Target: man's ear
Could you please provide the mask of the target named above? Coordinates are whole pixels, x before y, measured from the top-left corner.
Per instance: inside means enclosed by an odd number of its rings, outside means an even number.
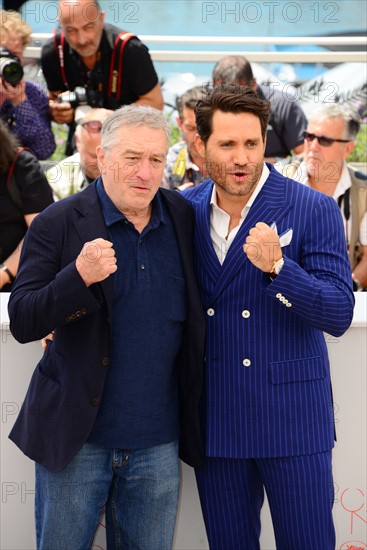
[[[356,143],[355,141],[351,141],[347,143],[346,142],[345,146],[343,158],[346,159],[351,153],[354,149],[356,145]]]
[[[182,122],[179,116],[176,117],[176,122],[178,127],[180,130],[181,132],[182,130]]]
[[[102,174],[106,173],[106,162],[105,153],[103,147],[100,145],[98,145],[96,149],[97,158],[97,162],[100,173]]]
[[[75,135],[75,141],[76,147],[79,153],[79,149],[81,141],[77,131],[76,131],[74,135]]]
[[[197,133],[195,136],[195,141],[194,139],[195,146],[200,156],[204,159],[205,159],[205,145],[203,141],[199,135]]]

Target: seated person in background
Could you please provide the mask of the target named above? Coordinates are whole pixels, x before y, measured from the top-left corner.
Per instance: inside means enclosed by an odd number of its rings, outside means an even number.
[[[47,170],[45,174],[53,190],[55,201],[77,193],[99,176],[96,149],[101,142],[101,132],[102,124],[113,111],[102,108],[96,108],[89,111],[76,127],[75,136],[77,153],[64,159]]]
[[[353,272],[354,291],[367,289],[367,176],[360,172],[356,171],[345,162],[355,146],[355,140],[360,128],[360,121],[358,115],[345,105],[327,103],[311,113],[305,136],[304,160],[295,161],[282,167],[282,174],[294,179],[334,198],[339,203],[344,223],[350,261]]]
[[[100,107],[115,109],[120,106],[133,103],[151,106],[163,110],[163,99],[157,75],[147,48],[138,38],[124,31],[121,39],[117,40],[122,30],[104,22],[105,15],[96,0],[59,0],[58,4],[59,24],[62,32],[57,34],[42,47],[41,60],[42,68],[49,92],[51,116],[56,122],[72,124],[69,139],[73,132],[74,104],[57,101],[62,92],[73,91],[79,86],[86,95],[86,103],[92,107]],[[72,154],[71,138],[66,154]]]
[[[212,78],[214,86],[222,84],[232,84],[244,86],[248,86],[257,91],[260,97],[271,101],[271,111],[268,124],[265,154],[265,160],[269,162],[275,162],[294,154],[298,155],[303,152],[303,135],[307,124],[307,120],[303,111],[295,99],[291,100],[287,95],[282,93],[280,85],[276,90],[276,82],[270,86],[258,85],[254,77],[250,63],[245,57],[229,55],[219,60],[213,69]]]
[[[203,92],[203,87],[197,86],[188,90],[176,100],[176,106],[178,113],[177,124],[182,134],[183,139],[170,147],[168,153],[163,179],[163,187],[182,190],[189,187],[193,187],[205,179],[206,175],[205,165],[197,150],[195,145],[196,125],[195,114],[194,110],[198,101],[202,98]]]
[[[19,150],[17,139],[0,119],[0,141],[1,145],[0,152],[0,291],[9,292],[17,271],[24,236],[32,220],[53,201],[51,189],[46,180],[39,162],[29,150]]]
[[[41,85],[22,79],[13,85],[5,80],[2,70],[2,77],[0,81],[0,116],[16,136],[22,145],[31,149],[38,159],[43,160],[51,156],[56,146],[48,111],[48,98]],[[23,64],[23,50],[30,42],[31,29],[26,22],[22,20],[21,15],[14,11],[0,10],[0,46],[7,49],[1,52],[11,59]]]

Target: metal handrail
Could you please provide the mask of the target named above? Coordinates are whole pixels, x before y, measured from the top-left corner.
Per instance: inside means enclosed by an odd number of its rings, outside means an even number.
[[[291,52],[267,51],[249,51],[237,50],[233,51],[175,50],[163,50],[149,49],[153,61],[178,62],[214,62],[225,55],[242,55],[254,62],[270,63],[274,62],[291,63],[331,63],[354,62],[367,62],[367,56],[366,51]],[[208,45],[212,44],[223,45],[262,45],[266,46],[273,45],[287,45],[352,46],[366,46],[366,37],[362,36],[304,37],[227,37],[178,36],[142,35],[138,37],[145,43],[167,44],[171,45],[182,44],[189,44]],[[24,56],[39,59],[41,54],[41,45],[33,45],[26,48]],[[52,37],[52,33],[33,33],[32,38],[33,43],[41,43]]]

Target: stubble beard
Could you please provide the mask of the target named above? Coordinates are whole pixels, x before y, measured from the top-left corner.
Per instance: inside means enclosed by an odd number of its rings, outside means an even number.
[[[206,165],[208,173],[211,178],[219,188],[220,188],[226,193],[232,196],[246,196],[252,193],[258,182],[261,176],[263,167],[263,163],[258,163],[253,171],[244,181],[237,184],[235,183],[229,183],[227,180],[227,175],[226,166],[212,161],[207,161]]]

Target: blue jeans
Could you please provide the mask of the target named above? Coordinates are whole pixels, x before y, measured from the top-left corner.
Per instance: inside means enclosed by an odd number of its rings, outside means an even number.
[[[105,508],[107,545],[108,550],[168,550],[172,548],[178,502],[180,473],[178,454],[178,441],[146,449],[132,450],[117,449],[113,450],[90,444],[85,444],[69,464],[60,472],[52,473],[43,466],[36,463],[36,490],[35,505],[37,548],[41,550],[85,550],[91,548],[101,515]]]

